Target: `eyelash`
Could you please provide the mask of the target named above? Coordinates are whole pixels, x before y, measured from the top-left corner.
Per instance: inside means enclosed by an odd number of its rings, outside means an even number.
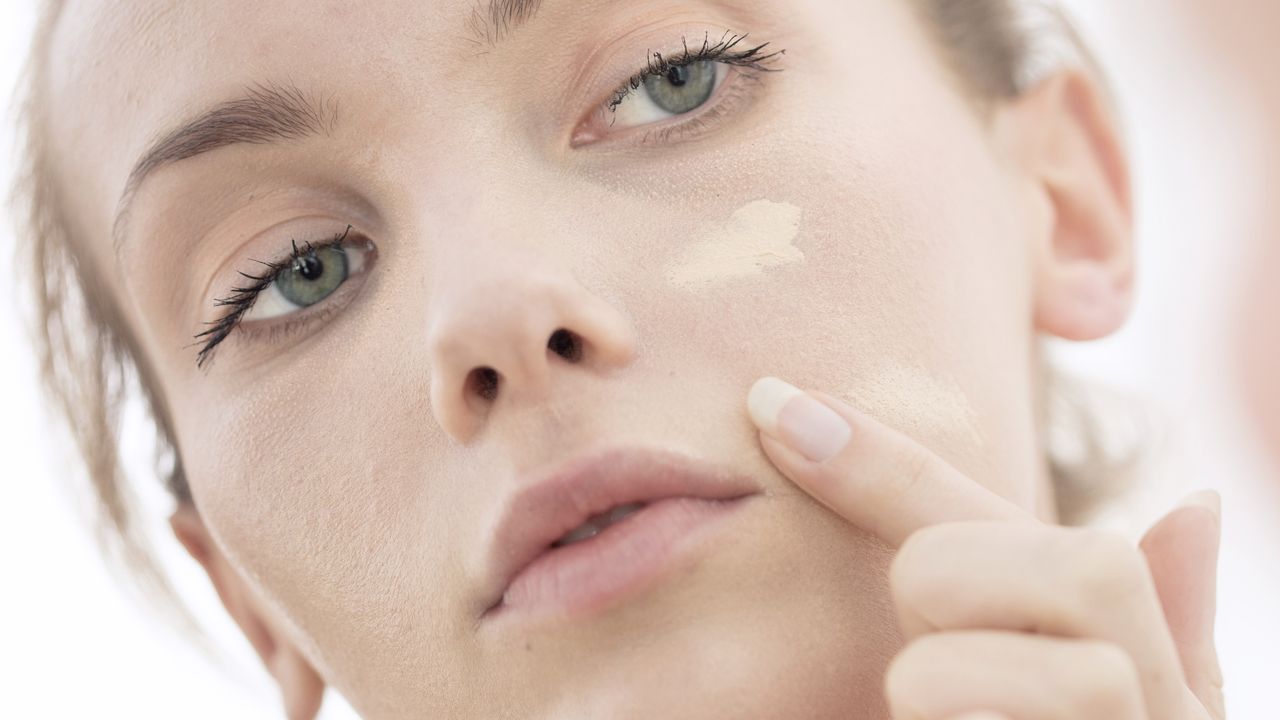
[[[349,244],[347,238],[353,227],[348,225],[344,231],[328,241],[318,244],[307,241],[300,248],[295,241],[291,241],[292,251],[284,260],[276,261],[252,260],[268,268],[261,275],[252,275],[242,271],[238,274],[250,281],[248,285],[232,288],[228,296],[214,300],[215,307],[231,307],[230,311],[217,320],[206,323],[210,327],[194,336],[198,343],[206,337],[205,344],[197,354],[197,368],[203,368],[211,359],[214,349],[238,327],[242,318],[251,309],[261,293],[269,288],[283,272],[291,268],[295,262],[316,252],[330,248],[344,248]]]
[[[674,68],[684,67],[703,61],[712,61],[744,68],[752,72],[746,77],[755,77],[754,73],[765,72],[779,72],[781,68],[767,66],[786,53],[786,49],[762,53],[770,43],[766,42],[756,46],[740,50],[734,50],[748,35],[730,34],[727,30],[718,43],[712,45],[706,33],[702,47],[691,51],[686,38],[682,39],[684,49],[673,57],[667,57],[656,51],[652,53],[644,68],[636,73],[614,93],[606,107],[611,116],[620,104],[633,92],[639,89],[647,77],[664,75]]]

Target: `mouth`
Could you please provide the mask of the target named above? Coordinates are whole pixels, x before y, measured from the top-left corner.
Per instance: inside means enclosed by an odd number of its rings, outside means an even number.
[[[607,512],[598,514],[590,518],[585,522],[552,544],[551,548],[565,547],[585,540],[595,536],[607,528],[619,522],[646,507],[648,503],[632,503],[625,505],[619,506]]]
[[[489,581],[495,593],[481,620],[487,622],[584,617],[604,610],[658,582],[673,567],[699,549],[760,488],[751,478],[677,454],[643,449],[613,448],[573,460],[551,471],[531,478],[511,500],[493,536],[489,559]]]

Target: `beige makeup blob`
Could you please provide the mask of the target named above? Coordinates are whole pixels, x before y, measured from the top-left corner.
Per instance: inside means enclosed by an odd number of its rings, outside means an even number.
[[[762,275],[767,268],[805,262],[805,255],[793,244],[799,233],[802,210],[794,205],[761,199],[750,203],[736,210],[728,221],[709,225],[702,229],[697,238],[667,269],[666,278],[674,284],[690,288],[731,279]]]
[[[844,399],[853,405],[869,412],[919,440],[953,438],[966,441],[979,448],[985,444],[976,412],[967,395],[954,379],[936,374],[923,367],[907,365],[883,366],[860,380],[856,389],[844,393]]]

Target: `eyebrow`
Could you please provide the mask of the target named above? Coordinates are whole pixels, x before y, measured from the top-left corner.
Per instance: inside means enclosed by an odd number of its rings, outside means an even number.
[[[467,23],[474,43],[487,45],[491,47],[533,19],[541,7],[542,0],[475,0]]]
[[[248,89],[242,97],[218,104],[163,135],[144,152],[131,171],[119,202],[113,229],[113,246],[118,257],[121,253],[128,216],[133,197],[146,178],[161,168],[224,147],[237,144],[261,145],[331,133],[336,119],[336,103],[304,92],[292,85],[258,84]]]
[[[132,199],[145,179],[162,167],[220,148],[237,144],[262,144],[299,139],[331,132],[336,118],[336,105],[306,94],[293,85],[261,84],[249,89],[243,97],[219,104],[165,134],[143,154],[130,173],[120,200],[113,225],[113,246],[117,259],[121,257]],[[473,43],[492,47],[533,19],[542,6],[542,0],[475,0],[467,21]]]

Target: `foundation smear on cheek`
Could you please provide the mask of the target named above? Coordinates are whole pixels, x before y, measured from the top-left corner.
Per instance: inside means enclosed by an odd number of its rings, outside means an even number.
[[[935,373],[923,367],[906,365],[884,366],[864,378],[856,388],[844,393],[843,399],[877,416],[919,440],[926,441],[953,440],[980,448],[986,445],[976,412],[967,395],[955,380],[948,375]]]
[[[805,255],[792,244],[799,234],[802,211],[795,205],[758,199],[735,211],[729,220],[703,229],[701,238],[688,247],[668,268],[666,277],[673,284],[690,287],[732,279],[763,275],[766,268],[805,262]]]

